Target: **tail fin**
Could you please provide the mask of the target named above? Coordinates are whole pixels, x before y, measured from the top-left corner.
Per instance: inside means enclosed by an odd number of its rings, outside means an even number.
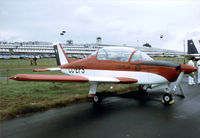
[[[188,40],[188,44],[187,42],[188,46],[188,54],[199,54],[200,52],[200,40],[197,42],[192,40]]]
[[[53,44],[54,49],[56,57],[57,65],[59,66],[65,64],[67,64],[71,62],[64,50],[61,44],[62,43],[55,43],[57,44]]]

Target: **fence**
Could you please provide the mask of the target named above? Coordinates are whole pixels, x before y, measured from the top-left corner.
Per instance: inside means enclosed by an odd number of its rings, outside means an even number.
[[[3,83],[2,79],[3,80],[5,81],[6,79],[6,84],[10,83],[9,82],[9,77],[10,77],[17,74],[29,74],[33,73],[33,69],[35,68],[24,68],[26,69],[22,68],[13,68],[15,69],[8,68],[10,69],[6,68],[8,69],[0,69],[0,79],[1,83]]]

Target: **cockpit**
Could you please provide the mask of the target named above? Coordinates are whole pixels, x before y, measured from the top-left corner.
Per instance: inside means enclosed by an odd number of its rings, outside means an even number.
[[[98,52],[97,53],[97,59],[100,60],[108,60],[119,61],[128,62],[131,57],[131,62],[135,62],[147,60],[154,60],[146,54],[138,50],[133,49],[135,48],[121,47],[105,47],[101,49],[100,48]]]
[[[135,62],[144,61],[154,60],[152,58],[145,53],[140,51],[141,50],[136,50],[133,55],[131,59],[131,62]]]

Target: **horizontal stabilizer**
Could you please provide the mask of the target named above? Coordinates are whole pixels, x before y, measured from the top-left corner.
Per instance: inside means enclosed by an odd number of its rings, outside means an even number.
[[[75,76],[61,75],[50,75],[34,74],[18,74],[11,77],[9,78],[11,79],[19,81],[44,81],[61,82],[96,82],[113,83],[135,83],[138,81],[135,79],[129,78],[117,77],[119,78],[106,77],[102,77],[86,76],[79,76],[73,75]]]

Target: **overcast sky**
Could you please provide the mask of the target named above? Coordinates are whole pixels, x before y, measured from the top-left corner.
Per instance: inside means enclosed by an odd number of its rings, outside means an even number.
[[[4,0],[0,0],[0,41],[32,41],[36,40],[41,41],[51,41],[49,42],[63,41],[66,39],[72,39],[76,43],[94,43],[97,36],[103,37],[102,38],[103,43],[112,44],[125,44],[135,46],[141,46],[145,43],[150,43],[153,47],[178,50],[183,50],[183,40],[192,38],[195,39],[200,39],[200,0],[78,0]],[[60,36],[59,34],[62,30],[66,30],[65,36]],[[163,39],[160,39],[160,35],[164,35]]]

